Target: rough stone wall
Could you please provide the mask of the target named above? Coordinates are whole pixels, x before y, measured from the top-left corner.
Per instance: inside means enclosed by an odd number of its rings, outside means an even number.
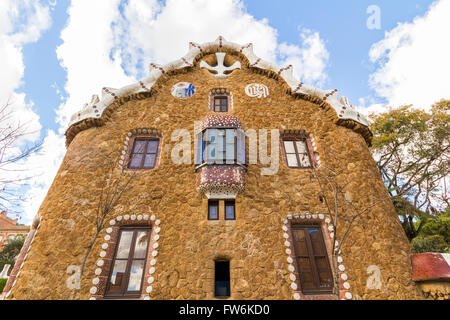
[[[450,300],[450,282],[449,282],[445,280],[434,280],[436,281],[418,282],[417,284],[422,291],[425,297],[429,299],[436,300]]]
[[[291,170],[282,162],[280,149],[280,167],[277,175],[261,176],[261,164],[248,166],[245,192],[236,196],[237,212],[235,221],[207,221],[206,200],[196,189],[196,176],[193,165],[174,165],[171,159],[171,151],[177,142],[170,141],[173,130],[182,128],[190,131],[193,139],[194,121],[201,121],[208,113],[208,95],[211,88],[227,88],[233,93],[234,108],[230,113],[240,117],[244,130],[255,129],[305,130],[314,137],[322,165],[331,165],[344,171],[342,182],[351,181],[351,199],[360,206],[368,205],[370,193],[384,198],[388,196],[363,137],[351,130],[336,124],[338,118],[333,110],[326,110],[311,102],[288,95],[278,80],[244,69],[235,71],[225,79],[216,79],[205,69],[195,69],[190,72],[164,77],[157,83],[155,94],[145,99],[130,101],[118,107],[104,126],[90,128],[77,134],[70,144],[63,162],[48,193],[39,210],[42,217],[40,230],[36,237],[9,299],[69,299],[72,291],[67,287],[67,268],[71,265],[81,265],[82,257],[94,231],[94,222],[99,192],[104,176],[104,157],[119,157],[128,131],[138,128],[156,128],[163,136],[159,166],[154,170],[141,172],[132,183],[111,217],[128,213],[149,214],[149,209],[158,216],[161,226],[156,270],[150,299],[206,299],[214,297],[214,258],[230,258],[231,278],[231,299],[293,299],[282,229],[283,219],[294,213],[322,213],[327,212],[318,197],[319,187],[310,177],[309,170]],[[369,213],[356,220],[342,249],[342,255],[354,299],[413,299],[422,298],[411,279],[410,247],[391,203],[387,201],[378,205]],[[100,234],[88,259],[77,299],[89,299],[94,273],[106,232]],[[196,88],[196,94],[188,99],[176,99],[170,93],[171,86],[181,81],[191,82]],[[270,95],[265,99],[249,98],[243,89],[249,83],[263,83],[270,89]],[[366,286],[369,275],[366,269],[373,264],[380,269],[381,289],[370,289]]]

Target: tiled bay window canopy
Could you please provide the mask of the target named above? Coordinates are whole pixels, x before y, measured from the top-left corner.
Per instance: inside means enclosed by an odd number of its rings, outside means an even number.
[[[243,132],[240,120],[235,115],[208,115],[202,122],[201,131],[196,134],[196,156],[197,182],[198,190],[203,193],[210,199],[234,199],[238,193],[244,191],[246,166],[245,145],[245,133]]]

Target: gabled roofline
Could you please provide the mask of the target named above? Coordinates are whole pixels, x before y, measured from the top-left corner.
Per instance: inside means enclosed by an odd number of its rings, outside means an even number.
[[[152,89],[160,77],[178,70],[194,67],[198,61],[198,56],[202,56],[206,53],[210,53],[222,51],[232,51],[244,56],[248,61],[249,68],[263,71],[267,71],[276,77],[283,80],[288,87],[290,95],[296,95],[317,104],[324,109],[332,108],[336,112],[338,124],[348,127],[363,135],[368,145],[371,144],[372,135],[368,127],[368,122],[365,116],[356,111],[354,107],[349,104],[346,97],[338,98],[338,90],[323,90],[303,84],[294,79],[292,65],[281,68],[256,56],[253,51],[253,44],[241,45],[227,41],[221,35],[215,41],[201,44],[189,42],[189,51],[184,57],[163,66],[155,64],[150,64],[149,76],[138,82],[118,89],[103,87],[101,98],[94,94],[90,103],[85,105],[82,110],[71,117],[66,134],[66,145],[68,146],[78,132],[94,126],[102,126],[113,110],[110,106],[124,103],[130,100],[143,99],[151,95]]]

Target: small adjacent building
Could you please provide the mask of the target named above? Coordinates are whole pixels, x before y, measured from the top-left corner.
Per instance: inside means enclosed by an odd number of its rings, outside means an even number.
[[[7,239],[14,238],[21,235],[24,237],[26,237],[31,227],[18,224],[18,219],[12,219],[8,217],[6,211],[2,211],[0,214],[0,252],[6,243]]]
[[[422,291],[425,297],[436,300],[450,300],[450,254],[442,253],[434,253],[429,252],[425,253],[415,254],[411,256],[412,264],[412,278]]]

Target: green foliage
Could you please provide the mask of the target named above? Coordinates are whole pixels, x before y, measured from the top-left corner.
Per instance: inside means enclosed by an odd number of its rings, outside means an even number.
[[[0,279],[0,292],[1,294],[7,282],[7,279]]]
[[[405,106],[383,113],[371,116],[372,123],[370,128],[374,136],[372,143],[372,152],[385,184],[394,204],[405,231],[410,240],[414,239],[420,232],[427,219],[434,216],[449,206],[450,200],[446,185],[450,171],[450,100],[442,100],[432,106],[430,112],[414,109],[410,106]],[[415,223],[418,219],[420,223]]]
[[[412,240],[411,244],[414,252],[416,253],[433,252],[450,253],[450,213],[445,214],[427,219],[417,237]]]
[[[23,245],[25,240],[25,237],[20,235],[13,239],[7,239],[7,241],[3,249],[0,253],[0,271],[3,270],[4,265],[6,264],[10,264],[11,266],[10,272],[15,263],[15,258],[18,256]]]

